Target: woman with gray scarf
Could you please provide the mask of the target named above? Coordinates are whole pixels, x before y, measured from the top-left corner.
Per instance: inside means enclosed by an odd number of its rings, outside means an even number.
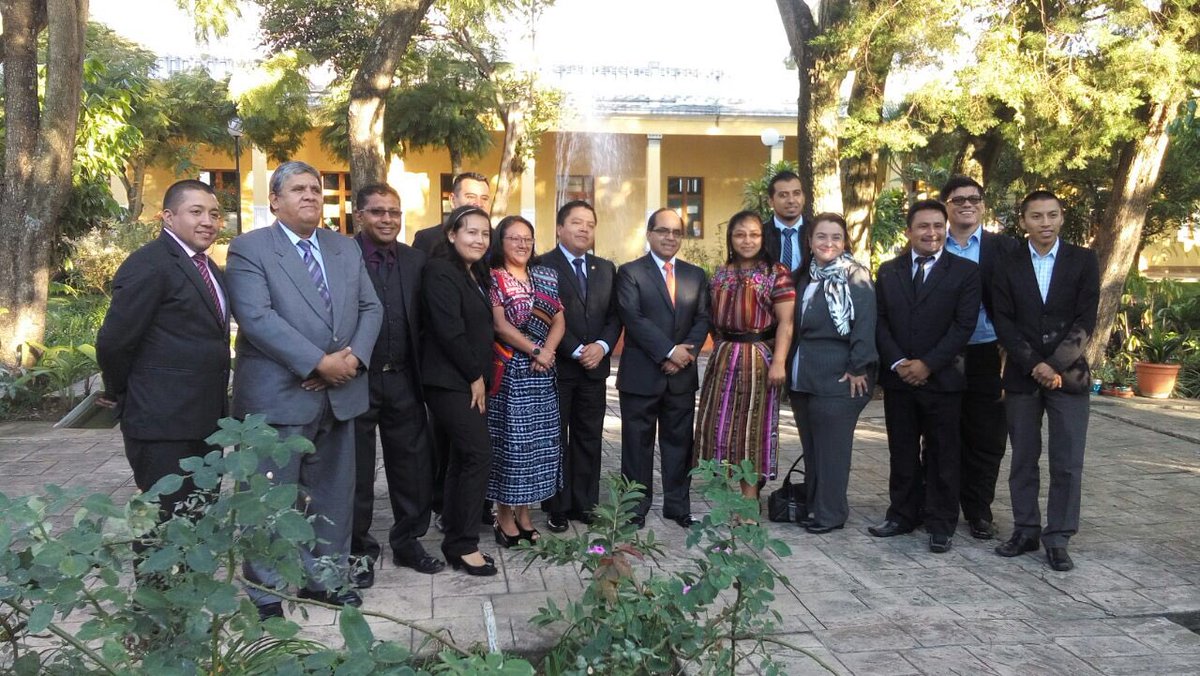
[[[845,218],[830,212],[816,216],[806,230],[810,253],[809,260],[796,271],[796,302],[792,348],[788,357],[788,381],[793,412],[803,445],[808,514],[798,522],[810,533],[823,534],[843,527],[849,513],[847,490],[854,433],[859,415],[874,391],[878,358],[875,343],[876,305],[870,272],[851,257]]]

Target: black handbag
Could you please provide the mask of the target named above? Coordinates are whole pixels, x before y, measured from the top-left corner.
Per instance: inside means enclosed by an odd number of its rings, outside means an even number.
[[[807,515],[806,504],[807,488],[803,480],[804,472],[797,467],[803,459],[803,453],[796,460],[785,475],[781,487],[770,493],[768,497],[768,518],[774,522],[793,522]],[[791,477],[793,473],[799,473],[803,479],[799,482],[793,484]]]

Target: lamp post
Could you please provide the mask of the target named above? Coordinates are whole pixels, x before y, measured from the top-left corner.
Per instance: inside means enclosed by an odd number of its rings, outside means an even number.
[[[236,232],[238,235],[242,234],[242,214],[241,199],[242,179],[240,169],[240,139],[243,134],[243,122],[240,117],[234,116],[229,121],[227,127],[227,132],[233,139],[235,146],[235,151],[234,156],[235,162],[236,188],[235,192],[236,200]]]
[[[774,164],[781,162],[783,153],[782,142],[783,138],[779,132],[773,128],[767,128],[762,131],[760,135],[760,140],[769,150],[769,163]]]

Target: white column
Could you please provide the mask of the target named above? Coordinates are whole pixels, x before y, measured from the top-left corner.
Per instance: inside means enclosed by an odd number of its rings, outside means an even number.
[[[661,148],[662,134],[647,134],[646,164],[646,216],[652,213],[665,205],[662,194],[663,180],[661,170]]]
[[[783,137],[780,137],[777,143],[769,147],[769,160],[772,165],[780,162],[783,160],[784,148],[784,141]]]
[[[520,215],[536,227],[536,161],[531,157],[526,162],[520,181]]]
[[[274,219],[269,208],[269,173],[267,167],[267,155],[256,146],[252,146],[251,157],[251,171],[252,181],[251,200],[253,212],[253,216],[248,223],[243,222],[243,232],[249,230],[270,225]]]

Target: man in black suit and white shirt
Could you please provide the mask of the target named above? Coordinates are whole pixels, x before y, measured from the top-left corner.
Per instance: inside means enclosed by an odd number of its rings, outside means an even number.
[[[369,409],[355,420],[356,476],[351,557],[359,561],[351,575],[356,587],[367,588],[374,583],[374,563],[381,554],[381,546],[370,533],[373,512],[376,459],[376,428],[380,438],[389,500],[394,518],[388,537],[394,563],[430,575],[443,569],[445,564],[426,552],[419,540],[428,530],[433,477],[433,463],[420,376],[420,312],[422,271],[426,261],[425,254],[397,241],[401,219],[399,194],[387,184],[377,183],[361,187],[355,196],[355,222],[360,232],[356,236],[366,268],[383,308],[383,319],[368,371]]]
[[[885,522],[868,530],[875,537],[890,537],[914,530],[923,501],[930,551],[941,554],[950,550],[959,510],[959,420],[962,393],[966,386],[962,354],[976,325],[981,296],[978,266],[967,259],[945,254],[946,208],[935,199],[916,202],[908,211],[906,232],[910,247],[880,267],[876,287],[878,316],[877,345],[882,367],[880,382],[885,389],[884,405],[890,458],[889,505]],[[920,474],[924,474],[924,499],[921,490]]]
[[[1020,223],[1028,236],[1028,244],[1017,248],[998,269],[994,285],[995,328],[1008,355],[1003,374],[1012,455],[1009,482],[1014,516],[1013,536],[995,549],[1000,556],[1013,557],[1037,549],[1040,536],[1050,567],[1060,572],[1074,568],[1066,548],[1069,540],[1078,530],[1082,473],[1089,412],[1090,369],[1085,354],[1096,326],[1099,296],[1098,262],[1094,252],[1063,241],[1058,237],[1064,220],[1061,201],[1051,192],[1039,190],[1028,194],[1020,206]],[[1050,419],[1048,446],[1050,484],[1045,528],[1038,507],[1043,414]]]
[[[963,517],[967,522],[972,536],[978,539],[992,539],[995,534],[991,506],[1007,440],[1007,431],[1000,379],[1002,355],[991,318],[993,313],[991,286],[997,264],[1016,248],[1017,242],[1010,237],[986,231],[980,222],[985,209],[983,187],[966,175],[951,176],[941,190],[940,199],[947,206],[949,231],[946,243],[946,251],[977,263],[979,267],[982,299],[975,328],[965,352],[965,370],[967,386],[963,396],[960,427],[961,453],[959,498]]]
[[[130,255],[120,267],[113,281],[112,301],[96,340],[96,353],[105,387],[99,404],[117,408],[127,457],[138,489],[146,491],[165,475],[182,473],[178,462],[185,458],[205,455],[212,449],[204,440],[217,430],[217,420],[226,414],[230,363],[229,336],[229,306],[223,274],[205,253],[221,230],[222,211],[212,188],[198,180],[184,180],[171,185],[165,193],[162,214],[163,228],[159,237]],[[182,500],[196,489],[189,478],[178,491],[161,497],[161,519],[168,519]]]
[[[664,493],[663,516],[688,529],[695,521],[690,510],[690,480],[688,475],[692,461],[695,395],[700,383],[695,359],[709,331],[709,298],[707,276],[701,268],[676,259],[685,231],[680,215],[665,207],[654,212],[648,220],[647,235],[651,253],[619,267],[617,278],[618,310],[625,329],[625,345],[617,377],[622,421],[622,475],[646,487],[646,495],[636,509],[635,523],[642,527],[653,498],[653,450],[657,428],[661,456],[660,465]]]
[[[805,194],[800,177],[791,171],[782,171],[773,176],[768,184],[768,197],[774,217],[764,224],[764,245],[775,258],[794,272],[806,260],[808,251],[807,237],[803,230],[806,201]]]
[[[590,512],[598,503],[603,425],[606,407],[606,380],[611,371],[610,353],[621,333],[615,289],[616,271],[612,262],[588,252],[594,247],[597,221],[594,209],[586,201],[576,200],[562,205],[556,216],[558,246],[541,257],[541,264],[556,270],[559,281],[559,293],[566,322],[566,331],[558,347],[557,371],[563,456],[563,488],[542,506],[549,514],[547,524],[551,532],[563,532],[569,527],[568,518],[590,524]]]
[[[453,181],[450,200],[452,210],[459,207],[468,205],[475,206],[490,212],[490,190],[487,177],[479,173],[473,172],[465,172],[456,176]],[[432,253],[434,245],[446,238],[442,230],[444,225],[440,222],[422,229],[415,234],[412,247],[428,255]]]

